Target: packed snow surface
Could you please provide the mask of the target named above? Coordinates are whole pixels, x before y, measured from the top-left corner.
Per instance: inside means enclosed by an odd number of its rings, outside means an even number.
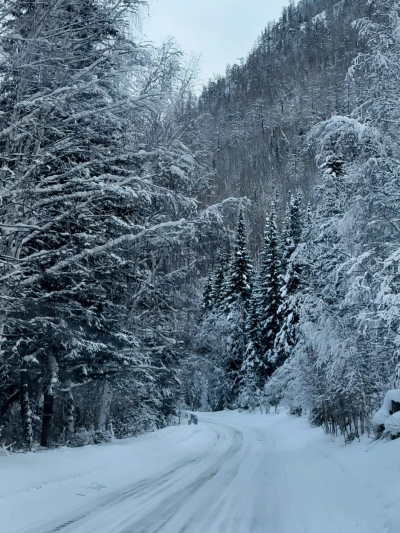
[[[0,457],[0,531],[6,533],[156,533],[398,533],[400,529],[400,440],[374,443],[367,439],[344,446],[341,438],[334,439],[323,434],[321,429],[311,428],[306,418],[295,418],[284,413],[267,415],[231,412],[199,415],[199,425],[172,427],[138,438],[106,445]]]

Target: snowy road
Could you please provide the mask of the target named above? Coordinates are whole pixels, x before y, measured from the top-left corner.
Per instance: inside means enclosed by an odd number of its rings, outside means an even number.
[[[9,477],[11,486],[0,494],[0,520],[2,533],[184,533],[394,533],[399,531],[400,499],[399,467],[392,462],[399,456],[399,442],[383,444],[365,454],[366,443],[343,447],[341,441],[333,442],[319,430],[309,428],[307,420],[289,417],[284,414],[267,416],[232,413],[200,414],[200,425],[169,428],[143,437],[108,445],[0,458],[0,475]]]

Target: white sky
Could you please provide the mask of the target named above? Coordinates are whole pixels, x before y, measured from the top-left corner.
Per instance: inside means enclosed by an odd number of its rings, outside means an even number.
[[[173,36],[186,54],[201,55],[201,81],[205,82],[215,74],[224,74],[226,64],[233,64],[249,53],[259,35],[269,21],[278,19],[283,6],[288,5],[289,0],[149,0],[150,15],[143,20],[143,32],[148,39],[157,43],[169,36]]]

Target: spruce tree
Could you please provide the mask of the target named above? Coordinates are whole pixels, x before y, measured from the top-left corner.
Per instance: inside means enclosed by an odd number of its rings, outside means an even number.
[[[262,348],[259,325],[260,321],[259,306],[259,292],[257,289],[257,284],[254,285],[253,291],[253,295],[249,306],[249,310],[247,314],[246,327],[247,342],[246,357],[244,364],[244,367],[252,367],[258,375],[260,374],[259,369],[263,365],[262,358]]]
[[[260,335],[259,290],[259,277],[253,287],[253,293],[249,307],[249,312],[247,313],[246,328],[246,340],[247,344],[245,358],[241,369],[242,377],[242,384],[240,398],[240,405],[243,407],[256,407],[259,402],[259,396],[266,380],[268,367],[263,360],[263,353]]]
[[[210,274],[206,282],[203,294],[203,309],[206,311],[211,311],[213,308],[213,296],[212,298],[213,282],[212,277]]]
[[[303,220],[305,216],[303,205],[303,201],[301,192],[298,192],[296,196],[292,196],[290,206],[291,235],[294,247],[296,247],[299,245],[303,231]]]
[[[278,318],[278,310],[281,302],[280,287],[281,261],[281,253],[279,245],[276,218],[275,206],[272,203],[270,215],[267,218],[264,237],[264,247],[261,255],[260,276],[260,294],[259,298],[260,314],[260,339],[263,355],[263,359],[264,369],[269,366],[272,355],[275,338],[280,326]]]
[[[227,269],[230,263],[230,257],[228,251],[220,261],[217,268],[212,289],[211,297],[213,305],[213,309],[217,312],[221,310],[223,306],[225,292],[226,288],[227,278]]]
[[[63,425],[58,398],[60,390],[68,403],[68,432],[73,432],[73,391],[76,384],[86,391],[90,383],[135,371],[137,384],[148,374],[148,385],[157,381],[150,374],[165,373],[166,365],[159,348],[169,343],[175,328],[168,296],[177,290],[173,273],[181,264],[173,259],[170,243],[178,241],[183,234],[183,221],[195,216],[195,202],[187,197],[194,159],[181,143],[154,134],[161,115],[166,116],[162,95],[164,85],[173,84],[174,68],[173,59],[155,64],[153,55],[133,40],[130,24],[142,1],[106,2],[95,0],[17,1],[0,3],[0,68],[3,90],[0,99],[0,140],[1,194],[0,217],[3,223],[0,246],[3,261],[0,318],[2,380],[8,372],[6,394],[13,393],[16,386],[24,392],[12,400],[20,403],[20,432],[28,448],[39,435],[38,418],[42,414],[41,444],[47,446],[60,435]],[[157,348],[147,342],[147,331],[155,329]],[[152,71],[158,66],[157,83],[151,81]],[[170,391],[178,389],[177,376],[171,382]],[[167,232],[169,247],[167,256],[165,243]]]
[[[282,226],[279,240],[280,252],[281,256],[280,271],[280,284],[281,288],[284,283],[283,279],[285,275],[288,262],[289,262],[290,257],[294,250],[291,227],[291,204],[289,201],[286,205],[285,215]]]
[[[303,214],[301,196],[299,193],[296,197],[292,196],[289,204],[285,221],[283,252],[285,271],[281,273],[280,280],[280,294],[281,302],[278,312],[278,318],[280,325],[280,329],[275,338],[272,359],[274,367],[280,367],[290,355],[293,348],[296,342],[296,326],[298,322],[298,315],[296,301],[296,294],[300,287],[301,271],[295,252],[301,240],[303,224],[301,218]]]
[[[229,312],[235,304],[241,303],[247,311],[252,292],[252,288],[253,268],[251,264],[247,247],[247,239],[243,213],[241,209],[239,215],[235,250],[230,269],[230,274],[225,286],[226,290],[224,301],[224,307],[225,311]]]
[[[228,403],[235,402],[239,391],[243,376],[241,371],[246,352],[247,338],[246,326],[252,293],[253,269],[251,265],[247,248],[246,230],[242,210],[239,215],[235,249],[230,268],[230,273],[225,285],[225,296],[223,304],[223,310],[227,316],[229,335],[229,343],[225,358],[225,365],[231,393]]]

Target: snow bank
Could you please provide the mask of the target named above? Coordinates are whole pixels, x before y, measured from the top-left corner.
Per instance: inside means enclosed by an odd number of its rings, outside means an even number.
[[[400,412],[398,412],[388,417],[385,423],[385,431],[391,434],[392,435],[397,436],[400,432]]]
[[[387,392],[385,396],[383,404],[381,408],[375,414],[372,419],[372,423],[379,426],[385,424],[388,418],[391,417],[392,405],[393,401],[400,403],[400,389],[395,389]]]

